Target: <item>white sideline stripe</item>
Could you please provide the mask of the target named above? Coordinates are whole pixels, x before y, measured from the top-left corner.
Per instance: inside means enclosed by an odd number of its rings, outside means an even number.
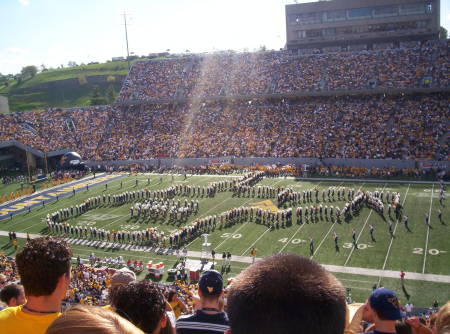
[[[431,193],[431,197],[429,213],[428,218],[429,219],[427,228],[427,232],[426,243],[424,253],[424,259],[423,263],[422,274],[425,274],[426,258],[428,250],[428,246],[429,236],[431,221],[431,211],[433,199],[434,184],[433,184]]]
[[[17,223],[22,223],[31,219],[44,213],[51,213],[49,212],[56,210],[52,207],[46,210],[35,214],[36,215],[28,216]],[[29,227],[24,228],[23,231],[26,231],[30,229],[35,226],[40,225],[43,223],[41,222],[30,225],[27,226]],[[131,187],[124,187],[118,191],[114,191],[111,193],[110,194],[112,195],[120,193],[120,190],[125,189],[131,188],[134,186],[129,186]],[[125,184],[129,182],[127,181],[125,181]],[[17,225],[16,223],[13,225]],[[132,182],[131,180],[128,181]]]
[[[358,239],[359,241],[360,237],[362,234],[373,211],[373,209],[371,209],[371,210],[363,226],[363,227],[360,232],[356,240],[356,246],[358,243]],[[353,246],[347,259],[344,264],[344,266],[346,266],[351,257],[352,253],[353,254],[355,247]],[[387,184],[385,183],[381,191],[383,191]]]
[[[57,185],[39,190],[31,194],[24,195],[18,198],[8,201],[2,203],[1,206],[6,206],[10,203],[26,199],[28,197],[34,197],[35,195],[39,195],[43,193],[44,192],[51,191],[57,189],[71,186],[75,183],[81,183],[87,181],[91,179],[94,179],[93,174],[92,176],[88,176],[75,180],[70,181],[70,182]],[[101,173],[96,175],[96,177],[102,177],[107,174],[105,173]]]
[[[394,238],[391,236],[390,244],[389,245],[385,259],[382,269],[383,270],[385,270],[387,262],[390,252],[392,244],[393,244]],[[408,187],[405,196],[403,200],[402,207],[403,207],[410,188],[410,184],[408,184]],[[399,219],[397,219],[393,234],[395,235],[397,227],[398,227]],[[378,281],[377,286],[380,286],[381,278],[381,276],[380,276]]]
[[[343,278],[339,278],[340,281],[358,282],[362,283],[373,284],[373,282],[371,281],[362,280],[352,279]]]
[[[392,278],[398,278],[398,271],[375,269],[356,267],[348,267],[332,265],[321,265],[327,270],[331,272],[358,275]],[[410,280],[443,283],[450,283],[450,275],[429,274],[425,274],[414,272],[406,272],[409,281]],[[232,262],[239,262],[248,264],[252,264],[252,257],[234,256]],[[112,253],[105,250],[96,249],[95,252],[104,254],[110,256],[114,256],[121,255],[129,257],[132,256],[128,253],[117,253],[119,252]],[[201,259],[201,252],[192,251],[188,251],[188,257]],[[138,258],[149,259],[156,259],[146,254],[145,255],[131,255]],[[73,246],[72,249],[77,249],[83,252],[89,252],[89,250],[85,248],[81,248],[78,246]],[[26,233],[16,233],[18,238],[26,239]],[[0,236],[8,236],[8,231],[0,231]],[[30,238],[36,238],[42,236],[38,234],[30,234]],[[169,258],[168,257],[167,262],[173,262],[175,261]],[[107,242],[107,245],[114,245]],[[259,261],[261,258],[257,258]]]

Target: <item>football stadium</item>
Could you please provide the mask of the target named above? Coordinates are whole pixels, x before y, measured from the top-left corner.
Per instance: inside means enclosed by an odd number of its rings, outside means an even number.
[[[117,84],[120,89],[111,101],[98,102],[98,85],[88,105],[62,105],[49,98],[47,108],[35,108],[31,101],[33,89],[57,90],[56,83],[31,83],[64,69],[36,72],[27,84],[25,77],[4,77],[0,110],[0,309],[0,332],[11,333],[285,333],[447,333],[450,327],[450,225],[447,195],[449,176],[450,45],[440,14],[450,7],[438,0],[329,0],[282,4],[286,44],[276,50],[163,53],[142,57],[129,55],[127,34],[127,57],[114,60],[127,68],[119,81],[107,73],[95,80]],[[79,78],[69,86],[75,95],[83,84]],[[28,103],[31,109],[20,109]]]

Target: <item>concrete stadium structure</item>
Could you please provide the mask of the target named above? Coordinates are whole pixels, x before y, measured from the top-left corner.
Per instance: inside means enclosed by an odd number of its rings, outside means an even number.
[[[439,38],[440,22],[440,0],[333,0],[307,3],[286,5],[285,9],[286,15],[286,32],[287,48],[300,53],[311,53],[318,50],[327,52],[338,51],[352,51],[370,49],[382,49],[398,47],[410,47],[431,40]]]

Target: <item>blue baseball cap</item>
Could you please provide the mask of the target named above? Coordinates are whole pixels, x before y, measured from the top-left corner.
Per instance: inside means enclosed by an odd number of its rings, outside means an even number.
[[[369,298],[369,302],[372,309],[373,309],[381,316],[387,319],[392,320],[397,320],[402,318],[402,316],[400,308],[400,304],[396,295],[394,291],[384,288],[378,288],[373,291]]]
[[[206,295],[218,295],[222,292],[223,288],[223,279],[221,275],[218,271],[212,270],[208,270],[203,273],[200,279],[199,284],[199,289]]]

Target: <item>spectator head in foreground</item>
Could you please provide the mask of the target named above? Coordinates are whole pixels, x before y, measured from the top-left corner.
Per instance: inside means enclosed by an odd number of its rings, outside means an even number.
[[[51,237],[42,237],[30,240],[16,256],[16,262],[21,280],[25,291],[26,301],[24,305],[14,307],[10,307],[0,312],[0,328],[6,333],[12,334],[19,333],[31,333],[35,334],[44,333],[51,322],[60,315],[61,303],[66,294],[71,278],[71,259],[72,253],[65,242],[59,239]]]
[[[77,305],[71,308],[65,312],[48,327],[46,334],[77,334],[81,333],[86,334],[143,334],[143,332],[131,323],[112,311],[98,307]]]
[[[136,280],[136,274],[127,268],[121,268],[123,269],[118,270],[112,275],[111,280],[111,286],[112,288],[116,286],[123,285],[127,285],[132,282]]]
[[[199,299],[196,312],[192,315],[188,316],[181,316],[177,321],[177,334],[193,334],[197,333],[201,334],[212,333],[223,333],[229,329],[227,314],[223,310],[222,295],[223,297],[223,279],[220,273],[214,270],[208,270],[203,273],[200,279],[198,291]]]
[[[1,290],[0,291],[0,300],[5,303],[8,307],[12,307],[21,305],[25,303],[25,298],[23,286],[16,284],[8,284]]]
[[[436,322],[436,330],[438,334],[450,334],[450,301],[446,303],[446,304],[442,306],[437,315]]]
[[[206,300],[215,300],[219,298],[223,293],[223,279],[220,273],[214,270],[208,270],[203,273],[200,279],[199,284],[199,295],[201,299]]]
[[[391,290],[384,288],[378,288],[373,291],[366,304],[367,312],[373,320],[374,326],[374,330],[387,333],[396,333],[395,325],[397,320],[401,319],[402,317],[400,305],[396,294]]]
[[[127,319],[147,334],[155,334],[160,333],[161,329],[166,327],[167,321],[167,317],[165,312],[166,308],[166,301],[164,296],[155,284],[148,280],[135,281],[125,285],[121,285],[117,286],[112,289],[110,299],[112,308],[118,314]]]
[[[343,334],[346,320],[346,305],[344,288],[338,280],[321,266],[313,261],[301,256],[290,254],[278,254],[259,261],[247,268],[236,277],[229,290],[227,310],[230,321],[230,330],[226,334],[271,334],[275,333],[292,334],[296,333],[309,334]]]
[[[29,300],[26,306],[30,303],[31,299],[35,299],[41,297],[48,299],[51,297],[59,302],[64,298],[71,279],[71,259],[72,253],[65,241],[51,237],[42,237],[36,239],[30,240],[20,252],[16,256],[16,261],[20,278],[25,290],[25,294]]]

